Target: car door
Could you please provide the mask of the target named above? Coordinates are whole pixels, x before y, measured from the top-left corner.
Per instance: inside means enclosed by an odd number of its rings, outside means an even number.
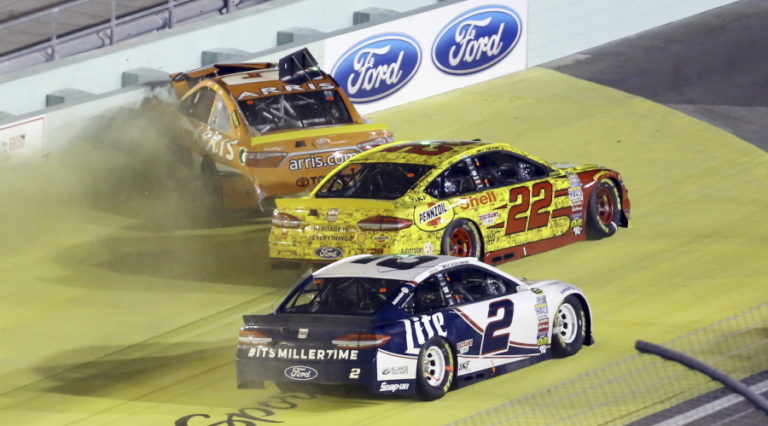
[[[513,152],[494,151],[474,156],[473,164],[482,183],[493,192],[495,196],[506,207],[483,211],[480,223],[495,230],[496,236],[487,239],[490,243],[487,251],[536,242],[564,234],[569,229],[570,200],[568,196],[569,180],[565,175],[554,173],[549,167]],[[487,220],[490,214],[493,220]]]

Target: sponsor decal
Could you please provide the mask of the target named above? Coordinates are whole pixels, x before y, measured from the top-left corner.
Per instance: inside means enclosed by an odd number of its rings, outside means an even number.
[[[470,361],[468,359],[467,361],[463,361],[459,363],[458,367],[458,371],[465,371],[469,369],[470,365]]]
[[[393,301],[392,304],[396,306],[398,305],[403,298],[407,297],[410,292],[410,288],[407,286],[403,286],[400,292]]]
[[[319,257],[326,259],[333,259],[338,258],[342,256],[342,249],[335,247],[321,247],[315,250],[315,254]]]
[[[289,84],[282,86],[263,87],[256,91],[255,92],[247,91],[242,92],[238,97],[238,101],[245,99],[252,98],[283,94],[287,93],[317,90],[334,90],[335,86],[330,83],[324,82],[319,84],[311,83],[307,83],[303,85],[291,85]]]
[[[459,353],[464,353],[468,352],[470,348],[473,344],[473,339],[469,339],[456,343],[456,347]]]
[[[292,366],[284,369],[284,375],[288,378],[293,380],[306,381],[313,380],[318,376],[318,372],[313,368],[306,366]]]
[[[390,237],[386,235],[380,234],[378,235],[377,235],[372,238],[374,242],[381,243],[386,242]]]
[[[306,328],[299,328],[298,334],[297,338],[302,339],[306,339],[308,335],[308,329]]]
[[[424,254],[429,255],[431,255],[433,252],[433,246],[431,242],[425,242],[423,250]]]
[[[310,181],[311,180],[305,177],[301,177],[296,180],[296,185],[300,187],[305,187],[309,185]]]
[[[354,235],[347,234],[345,235],[310,235],[310,240],[315,241],[323,241],[344,242],[350,242],[354,240]]]
[[[414,255],[423,254],[423,248],[419,247],[420,248],[405,248],[401,249],[401,253],[399,254],[408,255]]]
[[[390,392],[403,391],[409,389],[409,383],[392,383],[382,382],[379,389],[380,392]]]
[[[493,211],[491,212],[490,212],[479,215],[479,219],[482,224],[485,225],[491,225],[497,222],[499,218],[500,215],[498,211]]]
[[[356,360],[358,359],[358,350],[344,349],[328,349],[284,348],[275,348],[261,346],[254,347],[249,351],[248,356],[252,358],[278,359],[297,360]]]
[[[333,67],[332,74],[346,92],[352,101],[358,103],[372,102],[389,96],[396,92],[406,85],[416,73],[421,63],[421,49],[416,40],[406,34],[398,33],[384,33],[362,40],[344,53]]]
[[[477,196],[471,196],[467,198],[462,199],[460,205],[462,210],[480,207],[497,201],[496,195],[493,191],[489,191],[485,193]],[[498,212],[495,212],[497,218],[498,216]]]
[[[388,367],[383,369],[382,372],[383,375],[407,375],[408,373],[408,366],[396,366],[392,367]]]
[[[338,208],[330,208],[327,213],[326,220],[330,222],[334,222],[337,220],[339,212]]]
[[[247,150],[243,147],[242,146],[239,150],[238,155],[238,160],[241,165],[245,165],[246,163],[245,159],[246,157]]]
[[[327,155],[309,154],[309,155],[296,158],[290,158],[288,161],[288,169],[292,171],[297,171],[329,167],[333,167],[342,163],[356,154],[356,152],[344,151],[338,151]]]
[[[517,12],[510,8],[498,5],[475,8],[460,15],[444,27],[438,34],[432,48],[432,60],[436,67],[443,72],[452,75],[466,75],[482,71],[495,65],[512,52],[520,40],[522,33],[522,21]]]
[[[199,137],[199,142],[204,149],[213,154],[226,159],[227,160],[233,160],[235,157],[235,150],[234,148],[238,141],[226,138],[224,135],[210,128],[204,127],[202,133],[198,133]],[[238,155],[243,155],[245,154],[239,151]]]
[[[432,315],[422,315],[406,319],[400,320],[405,326],[407,348],[405,354],[418,354],[421,346],[436,334],[444,337],[448,335],[445,326],[445,321],[442,311]]]
[[[449,212],[449,206],[446,202],[443,202],[429,206],[426,210],[425,210],[417,214],[418,222],[419,224],[423,224],[436,225],[439,221],[441,217]]]

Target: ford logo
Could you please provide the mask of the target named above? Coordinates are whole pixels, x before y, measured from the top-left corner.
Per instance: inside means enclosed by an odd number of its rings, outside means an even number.
[[[318,375],[318,371],[313,368],[306,366],[290,366],[284,370],[284,375],[288,378],[293,380],[306,381],[315,379]]]
[[[433,45],[432,54],[432,60],[436,67],[447,74],[458,75],[472,74],[488,68],[499,62],[511,52],[520,40],[522,32],[522,20],[514,10],[503,6],[495,5],[480,7],[470,10],[454,19],[440,31]]]
[[[315,250],[316,255],[322,258],[328,259],[332,259],[337,258],[342,256],[342,249],[335,247],[321,247]]]
[[[421,50],[416,40],[407,35],[399,33],[386,33],[371,37],[360,42],[345,52],[333,67],[332,74],[346,92],[351,100],[358,103],[372,102],[389,96],[397,91],[407,84],[416,73],[421,63]]]

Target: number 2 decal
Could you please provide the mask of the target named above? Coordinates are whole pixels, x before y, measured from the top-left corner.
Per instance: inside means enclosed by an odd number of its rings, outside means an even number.
[[[552,184],[548,181],[541,181],[534,184],[530,190],[526,186],[510,188],[509,201],[514,205],[509,209],[505,233],[507,235],[547,226],[550,218],[550,211],[543,211],[551,205],[553,198],[553,189]],[[538,198],[531,203],[531,197]],[[530,208],[530,214],[526,216]]]
[[[500,311],[502,312],[501,317],[489,322],[485,329],[482,342],[481,355],[485,355],[506,350],[509,344],[509,332],[496,334],[497,331],[506,329],[512,324],[513,310],[513,304],[511,300],[507,299],[502,299],[489,304],[488,318],[497,317]]]
[[[350,371],[349,378],[352,379],[358,379],[360,374],[360,368],[352,368]]]

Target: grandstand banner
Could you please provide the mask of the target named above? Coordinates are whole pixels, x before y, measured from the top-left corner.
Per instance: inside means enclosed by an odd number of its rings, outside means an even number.
[[[0,160],[12,161],[13,162],[42,156],[44,124],[44,116],[36,117],[0,126]]]
[[[506,0],[492,1],[467,0],[329,38],[325,42],[325,66],[344,89],[363,114],[396,106],[477,83],[525,69],[527,52],[527,0]]]

